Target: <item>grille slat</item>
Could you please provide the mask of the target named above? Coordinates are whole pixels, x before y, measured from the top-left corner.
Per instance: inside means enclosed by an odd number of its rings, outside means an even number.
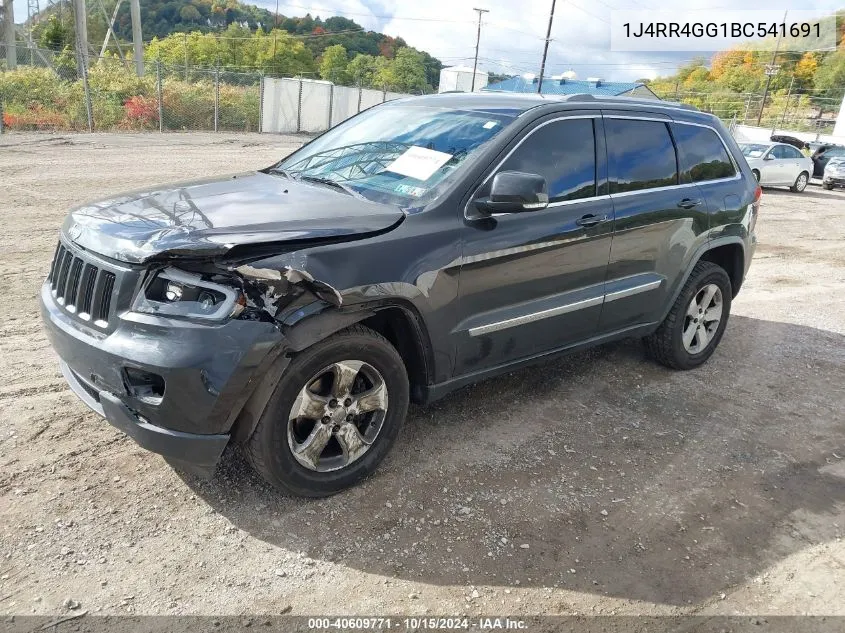
[[[95,307],[98,321],[107,321],[109,315],[110,307],[115,281],[115,275],[112,273],[107,271],[103,271],[102,275],[104,279],[103,282],[103,288],[100,297],[99,305]]]
[[[83,261],[79,257],[73,259],[68,277],[66,290],[64,295],[67,308],[68,307],[75,307],[76,301],[76,297],[80,278],[83,265]]]
[[[54,254],[54,257],[52,261],[49,276],[49,280],[51,283],[51,287],[55,287],[55,279],[57,268],[57,264],[60,260],[60,256],[63,252],[63,246],[59,243]]]
[[[78,314],[90,314],[93,297],[94,286],[99,268],[87,263],[83,272],[79,286],[79,290],[76,301],[77,310]]]
[[[88,261],[84,253],[76,255],[60,241],[54,255],[48,278],[49,285],[59,306],[72,315],[85,321],[91,322],[99,328],[108,328],[112,305],[117,283],[117,274],[104,269],[98,265]]]
[[[55,287],[58,299],[64,299],[65,293],[66,283],[70,266],[73,256],[71,252],[66,249],[59,268],[58,278],[56,282]]]

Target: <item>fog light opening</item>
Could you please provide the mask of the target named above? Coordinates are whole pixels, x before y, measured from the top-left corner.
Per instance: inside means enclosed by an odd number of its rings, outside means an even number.
[[[162,376],[157,374],[129,367],[124,367],[124,378],[127,390],[130,395],[143,402],[156,405],[162,401],[165,390],[165,382]]]

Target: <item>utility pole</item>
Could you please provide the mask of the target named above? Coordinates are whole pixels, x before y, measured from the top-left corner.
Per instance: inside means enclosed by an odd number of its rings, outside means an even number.
[[[549,20],[540,69],[540,75],[538,83],[537,93],[540,94],[542,89],[543,77],[545,71],[545,67],[553,20],[555,8],[555,0],[552,0],[552,2]]]
[[[788,90],[786,97],[786,101],[780,124],[782,128],[783,127],[788,109],[789,109],[792,88],[794,83],[794,73],[791,78]],[[773,135],[775,130],[773,125]]]
[[[17,58],[15,37],[14,4],[13,0],[0,0],[0,6],[2,6],[3,38],[3,43],[5,44],[6,56],[6,66],[8,70],[15,70]]]
[[[489,10],[480,8],[473,8],[474,11],[478,12],[478,18],[477,37],[475,49],[475,54],[471,87],[471,92],[474,92],[477,66],[481,31],[482,14],[490,11]]]
[[[779,67],[776,63],[777,54],[778,55],[782,32],[781,32],[778,37],[774,53],[773,54],[771,63],[766,66],[765,72],[767,79],[764,91],[761,105],[757,121],[757,126],[760,126],[762,115],[764,109],[772,78],[779,71]],[[785,11],[783,21],[785,24],[788,11]]]
[[[87,76],[88,60],[87,10],[85,0],[73,0],[74,18],[76,35],[77,53],[77,64],[79,77]]]
[[[142,77],[144,74],[144,54],[140,6],[140,0],[130,0],[130,10],[134,51],[134,57],[137,77]]]

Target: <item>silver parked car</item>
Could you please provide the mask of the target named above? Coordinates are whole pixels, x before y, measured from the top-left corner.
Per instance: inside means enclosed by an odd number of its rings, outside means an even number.
[[[779,143],[746,143],[740,145],[744,156],[761,186],[788,186],[792,192],[804,192],[813,171],[813,163],[811,158],[805,156],[796,148],[790,145]]]
[[[825,167],[823,178],[823,187],[828,190],[831,190],[835,187],[845,187],[845,157],[837,157],[830,158]]]

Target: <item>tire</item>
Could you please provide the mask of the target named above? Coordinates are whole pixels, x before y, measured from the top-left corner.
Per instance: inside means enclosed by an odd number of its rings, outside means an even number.
[[[823,188],[826,190],[832,190],[834,189],[834,185],[832,184],[823,184]]]
[[[809,175],[805,170],[798,175],[794,184],[790,187],[790,191],[797,193],[802,193],[806,188],[809,182]]]
[[[270,484],[287,494],[308,497],[325,497],[349,488],[374,471],[390,450],[400,433],[408,408],[409,386],[406,368],[395,348],[381,335],[360,324],[339,332],[296,355],[283,375],[245,448],[246,457],[255,470]],[[344,417],[348,410],[343,406],[355,396],[343,401],[330,397],[342,389],[337,367],[347,369],[354,366],[349,363],[360,363],[349,393],[355,393],[355,384],[372,393],[379,378],[386,391],[383,416],[379,411]],[[303,396],[307,386],[309,395],[304,397],[310,402],[312,397],[322,411],[339,416],[316,418],[294,416],[294,406],[299,413],[304,411]],[[317,457],[312,460],[303,452],[294,453],[294,446],[304,447],[315,434],[329,438],[321,450],[316,442]],[[379,422],[375,435],[359,457],[349,457],[356,453],[349,447],[362,448],[361,439],[371,432],[377,418]],[[340,442],[353,423],[359,432],[354,443]],[[348,464],[321,472],[316,469],[350,460]],[[313,388],[318,385],[327,385],[318,396]],[[357,408],[360,404],[356,399],[352,406]]]
[[[759,171],[753,168],[752,173],[757,183],[759,184],[761,176]]]
[[[675,369],[686,370],[695,368],[706,362],[713,353],[721,340],[729,317],[732,294],[731,282],[725,270],[716,264],[704,260],[697,263],[666,317],[656,331],[644,339],[646,350],[653,359],[664,365]],[[685,330],[699,321],[692,322],[692,318],[688,312],[695,298],[697,302],[706,300],[706,294],[702,292],[714,285],[720,294],[721,310],[718,323],[714,325],[712,321],[706,324],[700,313],[696,318],[701,319],[701,325],[696,327],[705,329],[694,337],[688,347],[684,340]],[[703,344],[705,337],[707,342],[700,350],[695,347],[696,341]],[[711,316],[717,314],[705,306],[704,315],[711,311]],[[711,305],[715,304],[715,294],[713,299]],[[708,331],[712,324],[712,331]]]

